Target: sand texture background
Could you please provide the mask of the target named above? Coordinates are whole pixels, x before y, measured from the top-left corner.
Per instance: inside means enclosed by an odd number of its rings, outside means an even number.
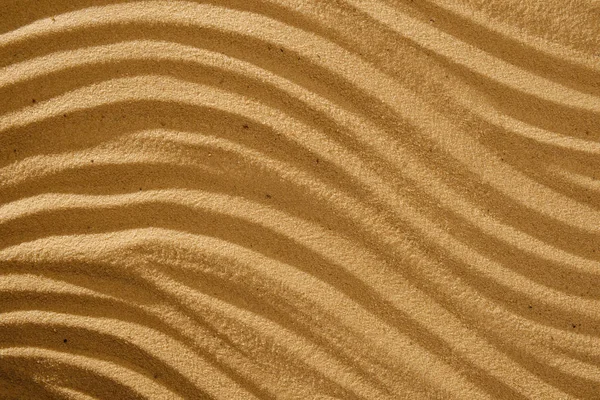
[[[600,3],[596,0],[222,0],[192,1],[60,0],[2,0],[0,4],[0,399],[600,399]]]

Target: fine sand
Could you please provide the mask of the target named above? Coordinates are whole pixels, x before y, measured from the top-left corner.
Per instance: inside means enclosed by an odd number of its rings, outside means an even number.
[[[0,399],[600,399],[600,3],[596,0],[148,0],[2,0],[0,6]]]

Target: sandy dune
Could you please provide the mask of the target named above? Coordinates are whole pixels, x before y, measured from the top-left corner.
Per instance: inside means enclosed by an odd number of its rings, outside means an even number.
[[[121,0],[3,0],[0,9],[0,399],[600,399],[600,4],[595,0],[304,0],[127,1]]]

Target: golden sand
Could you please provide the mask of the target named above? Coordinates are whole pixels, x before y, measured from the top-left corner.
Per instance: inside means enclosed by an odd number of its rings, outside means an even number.
[[[600,399],[600,3],[596,0],[211,0],[207,1],[45,0],[1,0],[0,11],[0,399]]]

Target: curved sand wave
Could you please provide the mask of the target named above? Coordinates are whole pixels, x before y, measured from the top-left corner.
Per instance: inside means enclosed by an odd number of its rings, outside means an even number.
[[[0,394],[9,398],[594,398],[600,391],[600,228],[598,179],[600,143],[600,56],[582,46],[520,29],[512,16],[489,15],[473,0],[468,7],[453,0],[413,2],[347,0],[343,2],[151,1],[83,0],[79,2],[37,2],[29,8],[9,0],[0,29],[0,97],[0,241]]]

